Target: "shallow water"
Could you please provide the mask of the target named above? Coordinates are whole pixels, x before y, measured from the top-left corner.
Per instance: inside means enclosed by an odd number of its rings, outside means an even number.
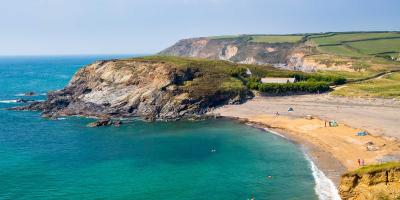
[[[48,120],[41,118],[37,112],[20,112],[0,110],[0,186],[0,199],[94,199],[98,198],[121,199],[248,199],[253,193],[256,199],[317,199],[314,189],[315,183],[308,161],[295,145],[280,137],[232,121],[222,120],[210,120],[195,122],[164,122],[147,123],[136,120],[128,122],[119,128],[110,127],[92,128],[85,127],[92,119],[71,117],[60,120]],[[31,91],[41,94],[47,91],[62,88],[78,68],[95,60],[109,58],[113,56],[80,56],[78,57],[16,57],[0,58],[0,108],[14,106],[19,104],[8,101],[18,99],[18,94]],[[43,95],[23,98],[45,99]]]

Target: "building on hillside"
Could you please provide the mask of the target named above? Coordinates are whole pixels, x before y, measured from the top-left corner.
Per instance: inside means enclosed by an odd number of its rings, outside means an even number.
[[[269,77],[264,77],[266,78],[262,78],[261,81],[263,83],[281,83],[283,84],[288,83],[292,83],[296,82],[296,78],[285,78]]]
[[[246,73],[249,77],[250,75],[251,77],[252,73],[249,68],[247,68]]]

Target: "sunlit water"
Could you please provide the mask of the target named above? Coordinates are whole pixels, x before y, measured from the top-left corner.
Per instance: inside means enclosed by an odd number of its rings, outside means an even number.
[[[19,112],[0,109],[0,199],[171,199],[182,199],[186,200],[203,199],[247,199],[254,195],[255,199],[317,199],[314,189],[315,185],[310,164],[299,149],[295,145],[280,137],[235,122],[224,120],[211,120],[195,122],[161,122],[149,123],[133,120],[118,128],[111,127],[91,128],[85,126],[91,119],[73,117],[57,120],[49,120],[41,118],[38,112]],[[64,87],[77,69],[98,59],[116,58],[121,56],[78,56],[74,57],[0,57],[0,108],[4,108],[19,105],[13,101],[19,98],[45,99],[43,93]],[[33,97],[20,97],[19,94],[32,90],[40,95]]]

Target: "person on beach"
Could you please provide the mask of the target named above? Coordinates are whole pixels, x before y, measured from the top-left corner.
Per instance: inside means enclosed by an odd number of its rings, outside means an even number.
[[[358,160],[358,166],[362,165],[361,164],[361,160],[359,158]]]

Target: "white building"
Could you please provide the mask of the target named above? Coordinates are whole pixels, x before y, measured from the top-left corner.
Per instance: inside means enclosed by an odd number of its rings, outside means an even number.
[[[267,77],[264,77],[266,78],[262,78],[261,81],[263,83],[283,83],[281,84],[288,83],[292,83],[296,82],[296,79],[294,78],[278,78],[274,77],[276,78],[272,77],[271,78]]]

